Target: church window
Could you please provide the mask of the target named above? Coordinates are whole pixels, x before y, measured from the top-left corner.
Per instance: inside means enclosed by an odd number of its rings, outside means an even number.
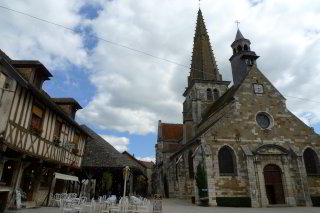
[[[194,172],[193,163],[192,152],[190,149],[188,156],[189,171],[189,178],[192,179],[194,178]]]
[[[234,47],[233,49],[233,53],[235,54],[236,53],[236,49]]]
[[[248,45],[245,44],[244,46],[244,50],[247,51],[249,50]]]
[[[207,90],[207,100],[213,100],[212,93],[211,89],[209,87]]]
[[[320,174],[320,169],[319,160],[317,154],[311,148],[307,148],[304,152],[303,154],[304,162],[307,174],[308,175],[315,175]]]
[[[230,147],[226,146],[223,146],[219,151],[218,155],[219,167],[219,171],[221,176],[231,176],[236,175],[236,163],[235,156],[233,151]]]
[[[270,128],[272,124],[271,121],[271,116],[268,114],[264,112],[261,112],[257,114],[256,117],[256,121],[259,126],[264,129]]]
[[[216,89],[213,90],[214,100],[217,100],[219,97],[219,91]]]
[[[237,47],[238,52],[242,51],[242,47],[243,46],[239,45]]]

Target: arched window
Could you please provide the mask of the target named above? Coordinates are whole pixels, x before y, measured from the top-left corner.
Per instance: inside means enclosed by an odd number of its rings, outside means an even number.
[[[216,89],[214,89],[213,92],[214,100],[217,100],[218,99],[220,95],[219,96],[219,91]]]
[[[207,100],[213,100],[212,93],[211,89],[209,87],[207,90]]]
[[[249,50],[248,45],[245,44],[244,46],[244,50],[247,51]]]
[[[227,146],[225,146],[220,149],[218,154],[219,168],[220,175],[223,176],[236,175],[236,162],[233,150],[229,147]]]
[[[192,156],[192,152],[190,149],[188,156],[189,173],[189,178],[192,179],[194,178],[194,174],[193,161]]]
[[[307,175],[312,175],[319,174],[320,172],[319,164],[319,160],[317,154],[311,148],[307,148],[304,152],[303,155],[305,167],[306,169]]]
[[[237,47],[238,52],[242,51],[242,47],[243,46],[239,45]]]

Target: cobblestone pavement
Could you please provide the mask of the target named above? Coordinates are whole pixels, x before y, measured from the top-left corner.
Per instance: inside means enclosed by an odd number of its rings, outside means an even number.
[[[163,213],[320,213],[320,207],[282,207],[260,208],[239,208],[217,207],[200,207],[192,204],[187,201],[175,199],[165,199],[163,202]],[[27,209],[16,211],[8,211],[5,213],[59,213],[59,209],[55,207],[42,207],[40,208],[31,209]]]

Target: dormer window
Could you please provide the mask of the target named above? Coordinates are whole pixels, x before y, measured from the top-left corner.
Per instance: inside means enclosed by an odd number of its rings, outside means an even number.
[[[248,44],[247,46],[245,43],[244,48],[244,50],[247,51],[249,50]]]

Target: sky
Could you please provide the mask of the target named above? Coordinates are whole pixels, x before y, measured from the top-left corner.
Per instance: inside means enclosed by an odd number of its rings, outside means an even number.
[[[88,125],[120,151],[126,150],[140,159],[153,160],[155,156],[155,147],[158,121],[177,123],[182,123],[182,94],[187,84],[187,77],[190,70],[184,67],[142,54],[123,47],[128,47],[190,67],[194,32],[199,3],[195,0],[63,0],[56,1],[48,0],[0,0],[0,47],[5,52],[13,59],[40,60],[50,71],[55,76],[44,84],[44,89],[53,97],[74,97],[84,109],[77,111],[76,119],[79,123]],[[313,127],[320,133],[320,54],[320,0],[202,0],[201,7],[219,70],[225,80],[232,80],[231,69],[229,61],[232,51],[230,45],[233,41],[237,30],[235,21],[239,20],[242,34],[251,41],[251,48],[260,57],[257,62],[259,68],[287,99],[287,107],[307,124]],[[5,6],[66,27],[72,31],[37,20],[33,18],[5,10],[1,6]]]

